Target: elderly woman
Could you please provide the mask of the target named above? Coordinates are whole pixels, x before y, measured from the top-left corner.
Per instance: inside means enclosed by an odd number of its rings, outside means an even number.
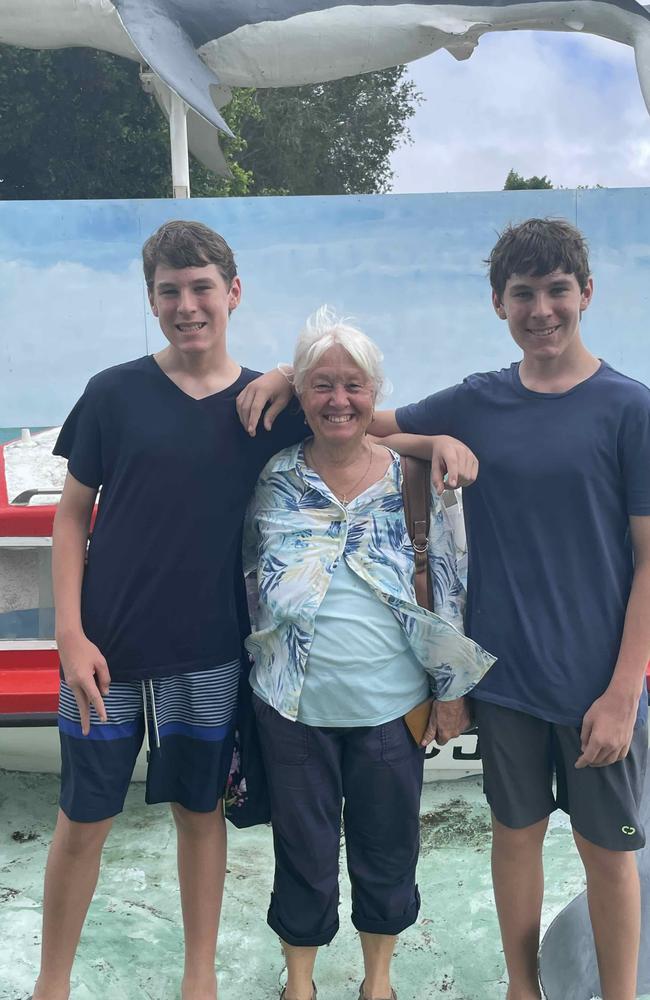
[[[415,876],[419,845],[419,810],[424,754],[405,725],[403,715],[435,693],[439,711],[447,701],[458,715],[462,698],[480,679],[494,659],[461,634],[462,588],[456,575],[453,540],[437,496],[433,493],[429,554],[438,614],[417,607],[413,585],[414,555],[404,519],[399,457],[365,435],[383,384],[380,352],[368,337],[321,308],[299,338],[294,359],[295,389],[314,437],[273,457],[261,474],[247,517],[246,563],[258,573],[259,602],[257,629],[246,643],[255,660],[251,680],[270,787],[276,867],[268,923],[282,939],[289,976],[282,1000],[310,1000],[317,995],[312,976],[318,947],[329,943],[338,931],[338,870],[341,812],[352,893],[352,921],[360,936],[366,975],[358,996],[364,1000],[396,1000],[389,973],[396,937],[416,920],[420,902]]]

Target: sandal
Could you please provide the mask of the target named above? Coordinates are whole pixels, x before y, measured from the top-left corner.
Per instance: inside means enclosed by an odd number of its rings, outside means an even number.
[[[312,996],[312,1000],[317,1000],[317,989],[315,983],[312,982],[313,992]],[[286,986],[281,992],[279,1000],[287,1000],[286,995]]]

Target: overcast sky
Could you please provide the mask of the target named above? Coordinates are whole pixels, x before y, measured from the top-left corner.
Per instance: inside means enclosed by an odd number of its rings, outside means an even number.
[[[444,50],[410,65],[410,74],[425,100],[410,123],[414,143],[397,151],[393,158],[395,193],[500,190],[511,167],[526,177],[546,174],[556,186],[601,185],[609,187],[650,186],[650,119],[639,88],[632,48],[592,36],[525,32],[507,32],[483,36],[471,59],[459,63]]]

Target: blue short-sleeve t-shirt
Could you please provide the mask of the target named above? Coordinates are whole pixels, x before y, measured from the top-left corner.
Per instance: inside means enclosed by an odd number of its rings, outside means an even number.
[[[261,431],[252,439],[242,428],[235,409],[236,396],[258,373],[243,368],[234,384],[199,401],[185,394],[149,356],[104,371],[93,377],[64,424],[53,451],[67,458],[69,471],[81,484],[101,490],[82,588],[81,609],[84,632],[106,657],[112,680],[147,678],[204,669],[239,658],[246,616],[241,565],[241,537],[244,514],[259,472],[274,453],[304,438],[307,428],[296,406],[279,415],[271,432]]]
[[[473,693],[478,698],[561,724],[580,725],[585,712],[609,684],[617,659],[633,572],[629,516],[650,516],[650,389],[619,373],[603,362],[595,374],[565,393],[540,393],[527,389],[520,380],[518,363],[501,371],[470,375],[460,384],[397,411],[397,422],[404,432],[450,434],[466,443],[480,460],[478,481],[463,493],[469,551],[466,632],[499,659]],[[646,712],[645,698],[641,699],[641,718]]]

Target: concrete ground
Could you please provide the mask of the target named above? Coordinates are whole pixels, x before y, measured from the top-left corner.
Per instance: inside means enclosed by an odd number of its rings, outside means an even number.
[[[422,849],[418,877],[423,903],[418,923],[403,934],[398,946],[393,973],[400,1000],[504,1000],[504,967],[490,885],[489,858],[489,815],[480,791],[480,778],[425,785],[422,808]],[[117,821],[106,847],[101,878],[81,942],[73,978],[72,1000],[177,1000],[183,951],[175,864],[175,836],[167,808],[144,806],[142,784],[130,788],[126,811]],[[0,772],[0,1000],[25,1000],[30,995],[38,965],[42,879],[48,844],[56,812],[58,782],[55,776]],[[275,1000],[283,980],[283,962],[278,942],[264,921],[273,870],[271,833],[266,827],[243,832],[230,828],[229,861],[219,949],[220,1000]],[[349,886],[342,876],[341,929],[334,943],[319,954],[316,972],[320,1000],[356,1000],[362,969],[358,941],[349,921]],[[545,926],[583,887],[583,878],[566,819],[557,813],[547,836]]]

